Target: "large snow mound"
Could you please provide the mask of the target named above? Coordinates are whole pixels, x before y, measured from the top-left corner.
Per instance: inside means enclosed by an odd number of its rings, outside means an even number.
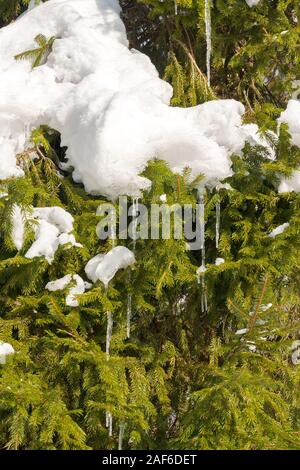
[[[158,157],[166,160],[175,171],[180,171],[187,166],[191,167],[193,176],[202,172],[211,182],[231,175],[231,162],[229,156],[232,152],[240,152],[247,138],[253,141],[253,129],[242,125],[243,105],[233,100],[222,100],[209,102],[193,108],[184,109],[169,107],[172,90],[171,86],[159,78],[158,73],[148,57],[134,50],[129,50],[125,28],[120,18],[120,8],[117,0],[51,0],[27,11],[15,22],[0,30],[0,178],[22,175],[22,170],[16,165],[16,154],[24,150],[28,129],[45,123],[61,132],[63,146],[68,146],[67,155],[70,167],[74,167],[73,178],[78,182],[82,182],[88,192],[104,195],[114,200],[119,194],[138,195],[140,190],[149,187],[149,180],[139,176],[151,158]],[[34,38],[41,33],[47,37],[56,36],[52,51],[45,64],[32,68],[29,60],[15,61],[15,55],[37,47]]]

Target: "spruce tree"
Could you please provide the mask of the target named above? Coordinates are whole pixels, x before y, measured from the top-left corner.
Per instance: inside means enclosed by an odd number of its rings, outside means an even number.
[[[116,449],[122,432],[124,449],[299,449],[300,406],[299,395],[300,370],[291,360],[291,348],[299,333],[299,264],[300,196],[296,193],[278,193],[279,180],[300,166],[300,150],[291,144],[288,128],[282,124],[278,138],[266,133],[276,157],[272,159],[265,147],[246,144],[241,155],[232,155],[233,173],[219,188],[207,189],[205,195],[206,272],[197,272],[202,260],[201,251],[187,251],[185,240],[136,240],[118,240],[118,244],[135,250],[136,264],[118,272],[107,288],[99,280],[76,299],[78,306],[68,306],[65,299],[75,282],[74,276],[63,290],[52,292],[44,288],[48,283],[69,275],[78,275],[87,281],[85,266],[94,255],[108,252],[113,246],[113,240],[100,241],[95,230],[99,221],[96,208],[106,201],[103,197],[88,195],[65,166],[65,149],[56,130],[43,126],[33,130],[27,148],[17,157],[25,176],[0,181],[0,341],[10,343],[15,351],[0,368],[0,447],[8,449]],[[244,1],[211,1],[212,46],[211,83],[207,83],[204,2],[170,1],[143,0],[143,4],[123,2],[123,17],[127,25],[131,45],[149,54],[161,73],[174,87],[173,105],[187,106],[222,97],[237,98],[247,106],[246,120],[257,120],[262,130],[275,129],[275,119],[291,94],[294,81],[299,73],[299,27],[295,21],[300,6],[294,1],[263,1],[251,10]],[[55,206],[65,210],[74,217],[74,235],[78,243],[59,246],[51,263],[42,256],[29,259],[25,256],[34,239],[34,223],[30,218],[33,208]],[[175,175],[163,160],[153,159],[142,174],[152,181],[151,189],[143,193],[143,205],[161,204],[160,196],[165,193],[168,204],[196,204],[198,200],[197,186],[203,175],[192,181],[188,170]],[[1,2],[0,13],[3,24],[16,18],[27,2]],[[16,207],[22,212],[25,223],[24,243],[16,248],[13,233]],[[112,315],[113,327],[109,358],[106,351],[108,313]],[[46,60],[49,42],[41,30],[42,43],[37,57]],[[129,339],[126,330],[129,301],[132,309],[131,332]],[[275,228],[289,221],[289,226],[276,237],[269,236]],[[138,17],[146,24],[141,39],[136,32]],[[22,58],[31,59],[33,51],[20,51]],[[216,225],[220,216],[218,244]],[[274,73],[274,67],[280,67],[280,76]]]

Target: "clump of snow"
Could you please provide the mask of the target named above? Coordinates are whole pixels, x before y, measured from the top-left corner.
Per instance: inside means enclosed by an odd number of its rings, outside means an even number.
[[[14,349],[11,344],[7,343],[0,342],[0,364],[5,364],[6,362],[6,358],[7,356],[15,353]]]
[[[247,333],[248,332],[248,328],[244,328],[244,329],[237,330],[235,334],[238,335],[243,335]]]
[[[300,363],[300,340],[297,340],[292,343],[291,350],[293,351],[291,356],[291,360],[294,365],[299,365]]]
[[[17,249],[17,250],[21,250],[22,246],[23,246],[24,240],[25,225],[24,216],[21,209],[19,205],[15,204],[14,204],[13,208],[12,219],[12,237],[14,244]]]
[[[55,207],[34,208],[33,211],[32,217],[37,223],[33,227],[35,234],[35,241],[25,255],[25,257],[31,259],[35,257],[44,256],[50,264],[53,261],[55,253],[60,245],[64,245],[69,243],[74,246],[82,246],[76,242],[74,235],[70,234],[73,229],[73,225],[74,219],[67,211],[59,207]]]
[[[263,311],[264,312],[270,309],[271,307],[272,309],[273,304],[271,303],[267,303],[269,304],[262,304],[260,308],[262,312]],[[261,323],[263,324],[266,322]]]
[[[297,80],[293,81],[294,90],[292,94],[292,99],[296,100],[300,98],[300,80]]]
[[[204,274],[206,272],[207,268],[203,265],[202,265],[197,269],[196,274],[199,275]]]
[[[289,223],[285,223],[277,227],[270,232],[269,237],[274,238],[278,235],[283,233],[289,226]]]
[[[101,254],[97,255],[88,262],[85,268],[86,273],[88,278],[94,282],[100,280],[104,284],[106,288],[111,280],[120,269],[125,269],[135,263],[135,258],[134,253],[127,248],[122,246],[116,246],[106,254]]]
[[[71,282],[76,284],[70,288],[66,297],[66,305],[72,307],[78,307],[79,303],[76,296],[84,293],[89,284],[84,281],[79,275],[75,274],[69,274],[61,278],[50,282],[46,285],[46,289],[53,292],[65,289]]]
[[[0,76],[1,84],[0,107],[0,143],[1,147],[0,178],[22,175],[22,170],[16,165],[16,154],[24,149],[26,138],[26,129],[45,124],[61,132],[63,146],[67,146],[68,165],[74,168],[73,175],[75,181],[82,182],[88,192],[105,195],[113,199],[121,194],[136,195],[151,184],[148,179],[139,176],[151,158],[156,157],[166,160],[174,171],[180,171],[189,165],[193,176],[203,172],[208,182],[225,178],[231,174],[230,154],[240,152],[247,138],[252,139],[257,130],[242,125],[243,105],[233,100],[216,100],[192,108],[182,109],[169,106],[173,87],[159,78],[157,71],[148,58],[135,50],[129,50],[124,26],[120,18],[120,7],[117,0],[50,0],[24,13],[17,21],[0,30]],[[56,37],[52,51],[46,63],[32,70],[30,61],[15,61],[15,55],[35,47],[34,38],[42,32],[47,38]]]
[[[285,178],[281,181],[278,189],[279,193],[294,192],[292,191],[299,192],[300,192],[300,171],[298,170],[293,173],[293,175],[289,178]]]
[[[262,0],[245,0],[248,6],[252,8],[254,6],[258,5],[258,3]]]
[[[293,99],[289,101],[286,110],[282,112],[278,120],[279,123],[284,123],[288,124],[289,129],[292,139],[292,143],[300,147],[300,101]]]
[[[160,200],[161,202],[166,203],[167,201],[167,195],[166,194],[162,194],[161,196],[160,194]]]
[[[73,230],[73,226],[74,220],[71,214],[70,214],[65,210],[60,207],[55,206],[51,207],[33,208],[33,218],[35,219],[44,220],[53,225],[57,227],[60,233],[68,233]]]
[[[218,266],[225,263],[225,260],[222,258],[218,258],[220,257],[216,258],[215,263],[216,266]]]
[[[35,240],[24,256],[30,259],[35,257],[44,256],[50,264],[52,262],[56,251],[60,245],[65,245],[69,244],[78,247],[83,247],[77,242],[73,234],[72,235],[74,219],[67,211],[59,207],[53,206],[54,207],[33,208],[31,213],[24,214],[18,205],[14,205],[12,217],[12,236],[14,244],[19,251],[23,247],[24,239],[25,225],[26,219],[32,222],[32,227],[35,233]]]

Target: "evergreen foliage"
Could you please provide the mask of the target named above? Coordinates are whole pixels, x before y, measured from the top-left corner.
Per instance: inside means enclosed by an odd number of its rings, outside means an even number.
[[[242,155],[232,155],[234,174],[218,189],[210,189],[205,193],[206,255],[207,269],[198,285],[196,272],[201,263],[201,251],[187,251],[185,240],[136,240],[136,263],[132,269],[119,271],[106,290],[100,280],[78,298],[79,307],[66,306],[66,290],[51,292],[44,289],[47,283],[69,274],[78,274],[86,279],[84,268],[89,259],[112,248],[112,240],[100,241],[96,234],[97,208],[105,199],[86,194],[81,185],[73,182],[70,172],[61,169],[66,149],[61,147],[59,132],[44,126],[34,130],[28,147],[18,158],[26,176],[0,181],[0,340],[11,343],[16,351],[0,369],[0,449],[116,449],[120,424],[125,424],[124,449],[300,449],[300,368],[291,363],[291,344],[299,338],[300,324],[299,260],[300,238],[300,194],[277,192],[280,179],[300,166],[300,150],[291,144],[287,128],[282,124],[278,140],[267,133],[277,159],[272,159],[264,147],[246,145]],[[298,2],[288,0],[264,1],[250,11],[244,0],[212,1],[213,50],[212,86],[208,86],[205,68],[205,43],[203,21],[204,1],[178,0],[178,16],[174,12],[174,1],[143,0],[143,4],[123,3],[131,43],[149,52],[165,77],[174,87],[173,105],[188,106],[218,97],[237,97],[246,103],[249,119],[257,118],[263,132],[275,126],[275,119],[292,90],[292,83],[299,73],[299,26],[293,18],[300,12]],[[74,216],[74,234],[82,246],[60,246],[51,265],[42,257],[27,259],[25,254],[33,239],[33,227],[27,215],[35,207],[61,206]],[[196,204],[198,179],[191,183],[188,170],[176,176],[162,160],[152,160],[142,175],[152,180],[151,190],[143,194],[144,205],[159,204],[162,193],[167,195],[168,204]],[[21,53],[17,58],[31,58],[35,67],[46,59],[55,38],[48,39],[41,34],[35,39],[39,48]],[[26,218],[24,246],[18,251],[13,242],[13,212],[17,204]],[[0,15],[3,23],[13,20],[28,2],[1,0]],[[107,311],[112,313],[114,321],[110,358],[105,353]],[[132,330],[130,339],[126,337],[126,315],[128,294],[132,297]],[[221,205],[221,231],[219,245],[216,249],[216,203]],[[275,227],[287,222],[291,223],[283,233],[273,238],[268,235]],[[138,38],[134,33],[139,15],[147,25]],[[113,433],[110,437],[106,424],[106,411],[113,415]],[[201,310],[201,298],[207,295],[208,311]],[[134,248],[131,240],[119,240],[119,244]],[[215,265],[216,257],[224,257],[225,263]]]
[[[299,24],[297,20],[299,16],[299,2],[292,0],[264,0],[251,9],[244,0],[211,0],[212,39],[212,68],[211,73],[212,93],[221,98],[228,97],[235,98],[246,104],[251,112],[255,113],[267,104],[276,108],[284,106],[293,88],[293,82],[299,78]],[[174,1],[142,0],[146,7],[140,6],[138,2],[122,0],[123,14],[132,45],[149,55],[162,72],[167,65],[167,79],[175,84],[180,75],[186,87],[175,87],[174,103],[183,105],[195,102],[187,99],[185,93],[188,88],[194,89],[194,80],[201,80],[206,73],[205,6],[205,0],[177,0],[178,14],[174,13]],[[202,85],[202,93],[197,102],[201,102],[210,97]],[[142,28],[135,28],[138,16]],[[190,70],[191,61],[195,64],[194,71]],[[130,13],[134,7],[134,19]],[[144,19],[147,11],[150,18]]]

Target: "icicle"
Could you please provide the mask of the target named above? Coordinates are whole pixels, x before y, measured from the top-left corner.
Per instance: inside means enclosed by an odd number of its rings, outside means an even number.
[[[113,313],[109,312],[107,314],[107,323],[106,342],[106,354],[107,360],[109,360],[110,354],[110,345],[112,333],[113,325],[113,319],[112,314]]]
[[[109,431],[109,437],[112,437],[113,431],[112,433],[113,427],[113,417],[111,413],[109,411],[109,427],[108,425]]]
[[[204,194],[200,193],[199,197],[200,215],[200,238],[202,257],[202,266],[205,267],[205,203]]]
[[[205,21],[206,43],[206,62],[207,76],[208,84],[210,87],[210,75],[211,53],[212,49],[211,32],[211,0],[205,0]]]
[[[217,250],[219,246],[220,230],[220,202],[217,202],[216,205],[216,248]]]
[[[133,220],[132,224],[133,231],[132,229],[133,241],[133,251],[135,251],[136,245],[136,237],[137,225],[138,207],[139,203],[139,199],[140,198],[136,197],[134,199],[133,197],[132,214]]]
[[[177,0],[174,0],[174,8],[175,14],[177,17],[178,11],[178,7]]]
[[[127,337],[129,340],[130,336],[131,328],[131,324],[132,306],[132,294],[128,294],[127,307]]]
[[[110,356],[110,345],[113,327],[113,317],[111,312],[107,312],[107,321],[106,342],[106,359],[109,360]],[[106,427],[108,428],[109,432],[109,437],[113,436],[112,435],[112,425],[113,419],[112,414],[108,411],[106,411]]]
[[[202,313],[207,311],[208,309],[207,297],[206,288],[205,277],[206,267],[202,264],[197,270],[196,275],[197,273],[197,280],[198,284],[201,284],[201,311]]]
[[[116,245],[116,222],[115,215],[112,215],[111,226],[111,234],[112,246],[115,247]]]
[[[108,428],[109,436],[110,437],[112,437],[113,423],[113,418],[112,414],[108,411],[106,411],[106,428]]]
[[[124,435],[125,427],[125,423],[123,422],[121,422],[119,428],[119,433],[118,446],[118,450],[122,450],[123,444]]]
[[[199,285],[201,282],[201,311],[206,312],[208,308],[207,299],[206,287],[205,280],[206,265],[205,254],[205,206],[204,189],[200,187],[198,191],[199,196],[200,216],[200,237],[201,247],[202,261],[200,266],[197,271],[197,281]]]
[[[278,137],[280,136],[281,122],[277,121],[277,125],[276,134]]]

